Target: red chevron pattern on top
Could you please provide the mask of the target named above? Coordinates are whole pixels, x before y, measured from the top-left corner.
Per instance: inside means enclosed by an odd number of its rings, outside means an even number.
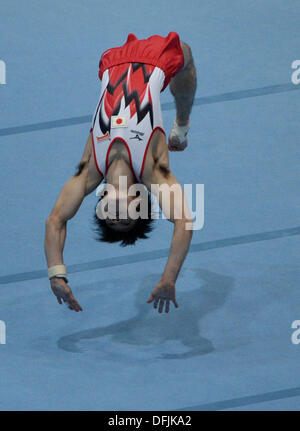
[[[141,105],[144,99],[148,85],[149,78],[151,74],[154,69],[154,66],[144,64],[140,67],[132,65],[127,81],[127,91],[128,95],[133,94],[136,90],[139,103],[139,107]],[[134,98],[130,103],[130,114],[131,112],[130,119],[134,116],[137,111],[137,104]]]
[[[126,78],[128,71],[128,64],[122,64],[117,67],[115,67],[109,70],[109,87],[105,90],[104,101],[104,106],[107,117],[110,118],[113,113],[114,109],[118,106],[121,100],[124,95],[122,86],[124,81]]]
[[[149,85],[148,85],[150,77],[155,67],[155,66],[138,63],[128,63],[122,64],[109,69],[109,82],[103,96],[104,109],[107,116],[109,118],[113,115],[118,115],[122,98],[124,97],[125,106],[130,106],[130,119],[137,113],[138,115],[138,122],[144,118],[147,113],[151,111],[151,123],[152,121],[152,102]],[[147,104],[141,110],[141,105],[147,93],[147,87],[149,100]]]

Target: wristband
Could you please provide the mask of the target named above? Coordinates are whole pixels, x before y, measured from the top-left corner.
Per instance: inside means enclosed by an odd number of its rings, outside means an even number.
[[[66,283],[68,283],[68,279],[64,276],[57,275],[53,277],[50,279],[55,278],[59,278],[63,279]]]
[[[54,277],[63,278],[65,278],[66,282],[68,282],[67,277],[66,267],[64,264],[61,264],[53,266],[50,268],[48,268],[48,278],[50,279]]]

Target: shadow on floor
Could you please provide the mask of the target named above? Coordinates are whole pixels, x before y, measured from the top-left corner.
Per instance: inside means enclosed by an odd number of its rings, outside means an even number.
[[[85,330],[61,337],[58,341],[58,347],[69,352],[78,353],[82,351],[77,345],[82,339],[95,339],[110,335],[112,343],[122,343],[139,346],[160,345],[168,341],[175,340],[180,342],[188,351],[176,354],[172,353],[159,355],[159,359],[183,359],[212,352],[214,348],[211,341],[200,335],[199,323],[204,316],[222,307],[233,288],[234,281],[232,277],[222,275],[203,269],[190,268],[183,271],[181,277],[190,280],[192,285],[200,283],[200,287],[193,290],[187,290],[186,294],[180,293],[179,307],[176,311],[172,309],[168,315],[159,316],[144,300],[149,297],[149,293],[157,282],[159,276],[155,274],[141,281],[141,288],[137,291],[136,304],[138,312],[133,318],[103,327],[94,328]]]

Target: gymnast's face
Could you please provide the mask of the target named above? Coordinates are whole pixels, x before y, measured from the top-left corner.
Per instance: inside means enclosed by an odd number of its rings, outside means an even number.
[[[128,213],[128,208],[130,203],[138,205],[139,199],[133,196],[128,196],[127,194],[123,196],[119,193],[110,197],[109,194],[105,193],[106,200],[103,207],[105,212],[106,212],[105,221],[108,227],[113,230],[123,232],[127,232],[131,230],[136,225],[136,220],[131,218]],[[132,201],[137,200],[134,202]]]
[[[106,223],[109,228],[116,231],[123,232],[127,232],[131,230],[135,226],[136,222],[137,221],[129,218],[129,217],[126,219],[121,219],[117,218],[113,219],[106,219]]]

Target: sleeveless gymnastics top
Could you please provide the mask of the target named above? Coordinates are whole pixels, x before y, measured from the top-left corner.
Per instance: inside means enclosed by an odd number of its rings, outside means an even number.
[[[117,139],[122,141],[127,148],[131,168],[137,181],[141,181],[147,150],[152,136],[155,130],[159,129],[164,133],[160,101],[160,92],[164,91],[170,80],[184,65],[184,58],[178,34],[172,31],[167,37],[163,37],[155,35],[139,41],[134,34],[129,34],[126,42],[123,46],[109,49],[103,53],[99,65],[99,77],[102,81],[100,97],[93,119],[92,131],[95,162],[99,173],[105,177],[108,167],[108,156],[113,143]]]

